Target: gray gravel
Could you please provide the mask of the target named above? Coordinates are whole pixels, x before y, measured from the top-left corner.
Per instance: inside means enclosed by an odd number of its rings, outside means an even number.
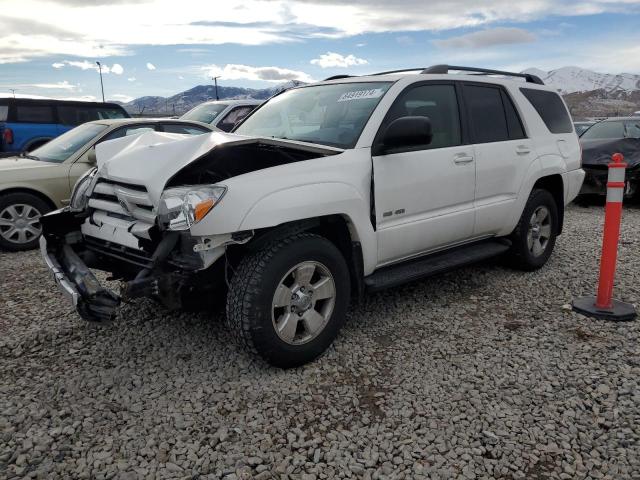
[[[537,273],[524,274],[489,263],[374,295],[351,310],[346,328],[325,356],[302,369],[283,371],[271,368],[236,347],[218,319],[207,314],[172,314],[146,300],[124,307],[115,322],[104,326],[88,325],[79,319],[55,289],[37,253],[0,253],[0,478],[140,478],[313,479],[338,477],[375,479],[574,478],[640,479],[640,321],[621,324],[590,320],[571,312],[566,305],[573,296],[594,292],[603,208],[571,206],[564,231],[550,264]],[[626,301],[640,302],[640,208],[625,210],[616,295]]]

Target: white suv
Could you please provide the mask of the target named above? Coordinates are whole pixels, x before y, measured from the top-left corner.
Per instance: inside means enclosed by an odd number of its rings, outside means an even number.
[[[343,323],[350,298],[497,255],[506,255],[515,267],[533,271],[546,263],[562,230],[564,207],[577,195],[583,180],[578,140],[565,105],[557,93],[532,75],[459,67],[436,66],[426,69],[356,77],[341,76],[281,93],[258,108],[231,132],[187,137],[154,132],[98,145],[98,167],[78,182],[69,208],[43,217],[42,253],[56,280],[85,320],[111,319],[121,298],[152,296],[170,308],[191,307],[203,299],[226,297],[226,322],[244,345],[278,367],[291,367],[313,360],[331,344]],[[101,286],[88,267],[107,271],[124,282],[120,296]],[[449,74],[471,69],[473,74]]]

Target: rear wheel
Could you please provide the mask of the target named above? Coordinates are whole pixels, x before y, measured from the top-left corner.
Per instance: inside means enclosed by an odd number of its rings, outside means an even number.
[[[510,265],[520,269],[529,271],[541,268],[548,260],[554,248],[558,230],[558,207],[551,193],[546,190],[536,189],[531,193],[518,224],[511,236],[512,247],[509,253]]]
[[[227,302],[227,324],[241,343],[273,365],[284,368],[299,366],[313,360],[329,347],[344,322],[350,294],[350,280],[347,265],[341,253],[331,242],[320,236],[303,233],[277,241],[242,260],[230,284]]]
[[[38,244],[38,240],[42,232],[40,217],[52,209],[43,200],[34,195],[27,193],[11,193],[0,197],[0,247],[10,251],[28,250],[35,248]]]

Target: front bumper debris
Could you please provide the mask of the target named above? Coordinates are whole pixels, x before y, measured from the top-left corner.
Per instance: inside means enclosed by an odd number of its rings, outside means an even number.
[[[83,319],[90,321],[108,321],[113,319],[120,302],[120,297],[111,291],[101,286],[96,277],[69,245],[63,245],[55,251],[48,249],[47,241],[43,235],[40,240],[40,249],[46,264],[52,273],[55,282],[63,293],[71,302]]]

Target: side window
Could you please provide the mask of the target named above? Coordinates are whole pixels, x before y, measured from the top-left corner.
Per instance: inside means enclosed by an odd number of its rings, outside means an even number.
[[[254,108],[253,106],[241,106],[233,109],[219,122],[218,121],[217,127],[224,131],[230,131],[235,125],[237,123],[250,113]]]
[[[564,104],[558,94],[550,91],[541,90],[526,88],[519,89],[536,110],[551,133],[557,134],[564,133],[573,133],[573,126],[571,120]]]
[[[101,141],[114,140],[112,139],[121,138],[127,136],[137,135],[151,131],[155,131],[154,125],[133,125],[131,126],[123,127],[116,130],[105,136]]]
[[[204,128],[199,127],[191,125],[177,124],[163,124],[162,127],[163,131],[169,133],[185,134],[192,135],[197,135],[206,133],[210,133],[210,131]]]
[[[464,85],[464,97],[469,119],[470,119],[474,143],[485,143],[509,140],[509,131],[500,88],[489,86]]]
[[[9,107],[6,105],[0,105],[0,121],[4,122],[5,121],[7,120],[8,116]]]
[[[628,138],[640,139],[640,120],[636,120],[638,121],[625,122],[625,137]]]
[[[514,140],[526,138],[521,120],[510,97],[501,89],[501,94],[507,120],[507,125],[510,139]]]
[[[56,122],[54,122],[53,108],[51,106],[29,105],[16,105],[16,122],[51,124]]]
[[[384,122],[383,127],[400,117],[409,116],[424,116],[429,118],[432,124],[433,139],[431,143],[421,148],[426,149],[441,148],[461,145],[461,133],[459,113],[455,87],[450,85],[431,84],[411,87],[401,94],[391,107]]]
[[[65,125],[78,125],[83,122],[79,122],[78,108],[73,106],[58,106],[57,109],[60,122]]]

